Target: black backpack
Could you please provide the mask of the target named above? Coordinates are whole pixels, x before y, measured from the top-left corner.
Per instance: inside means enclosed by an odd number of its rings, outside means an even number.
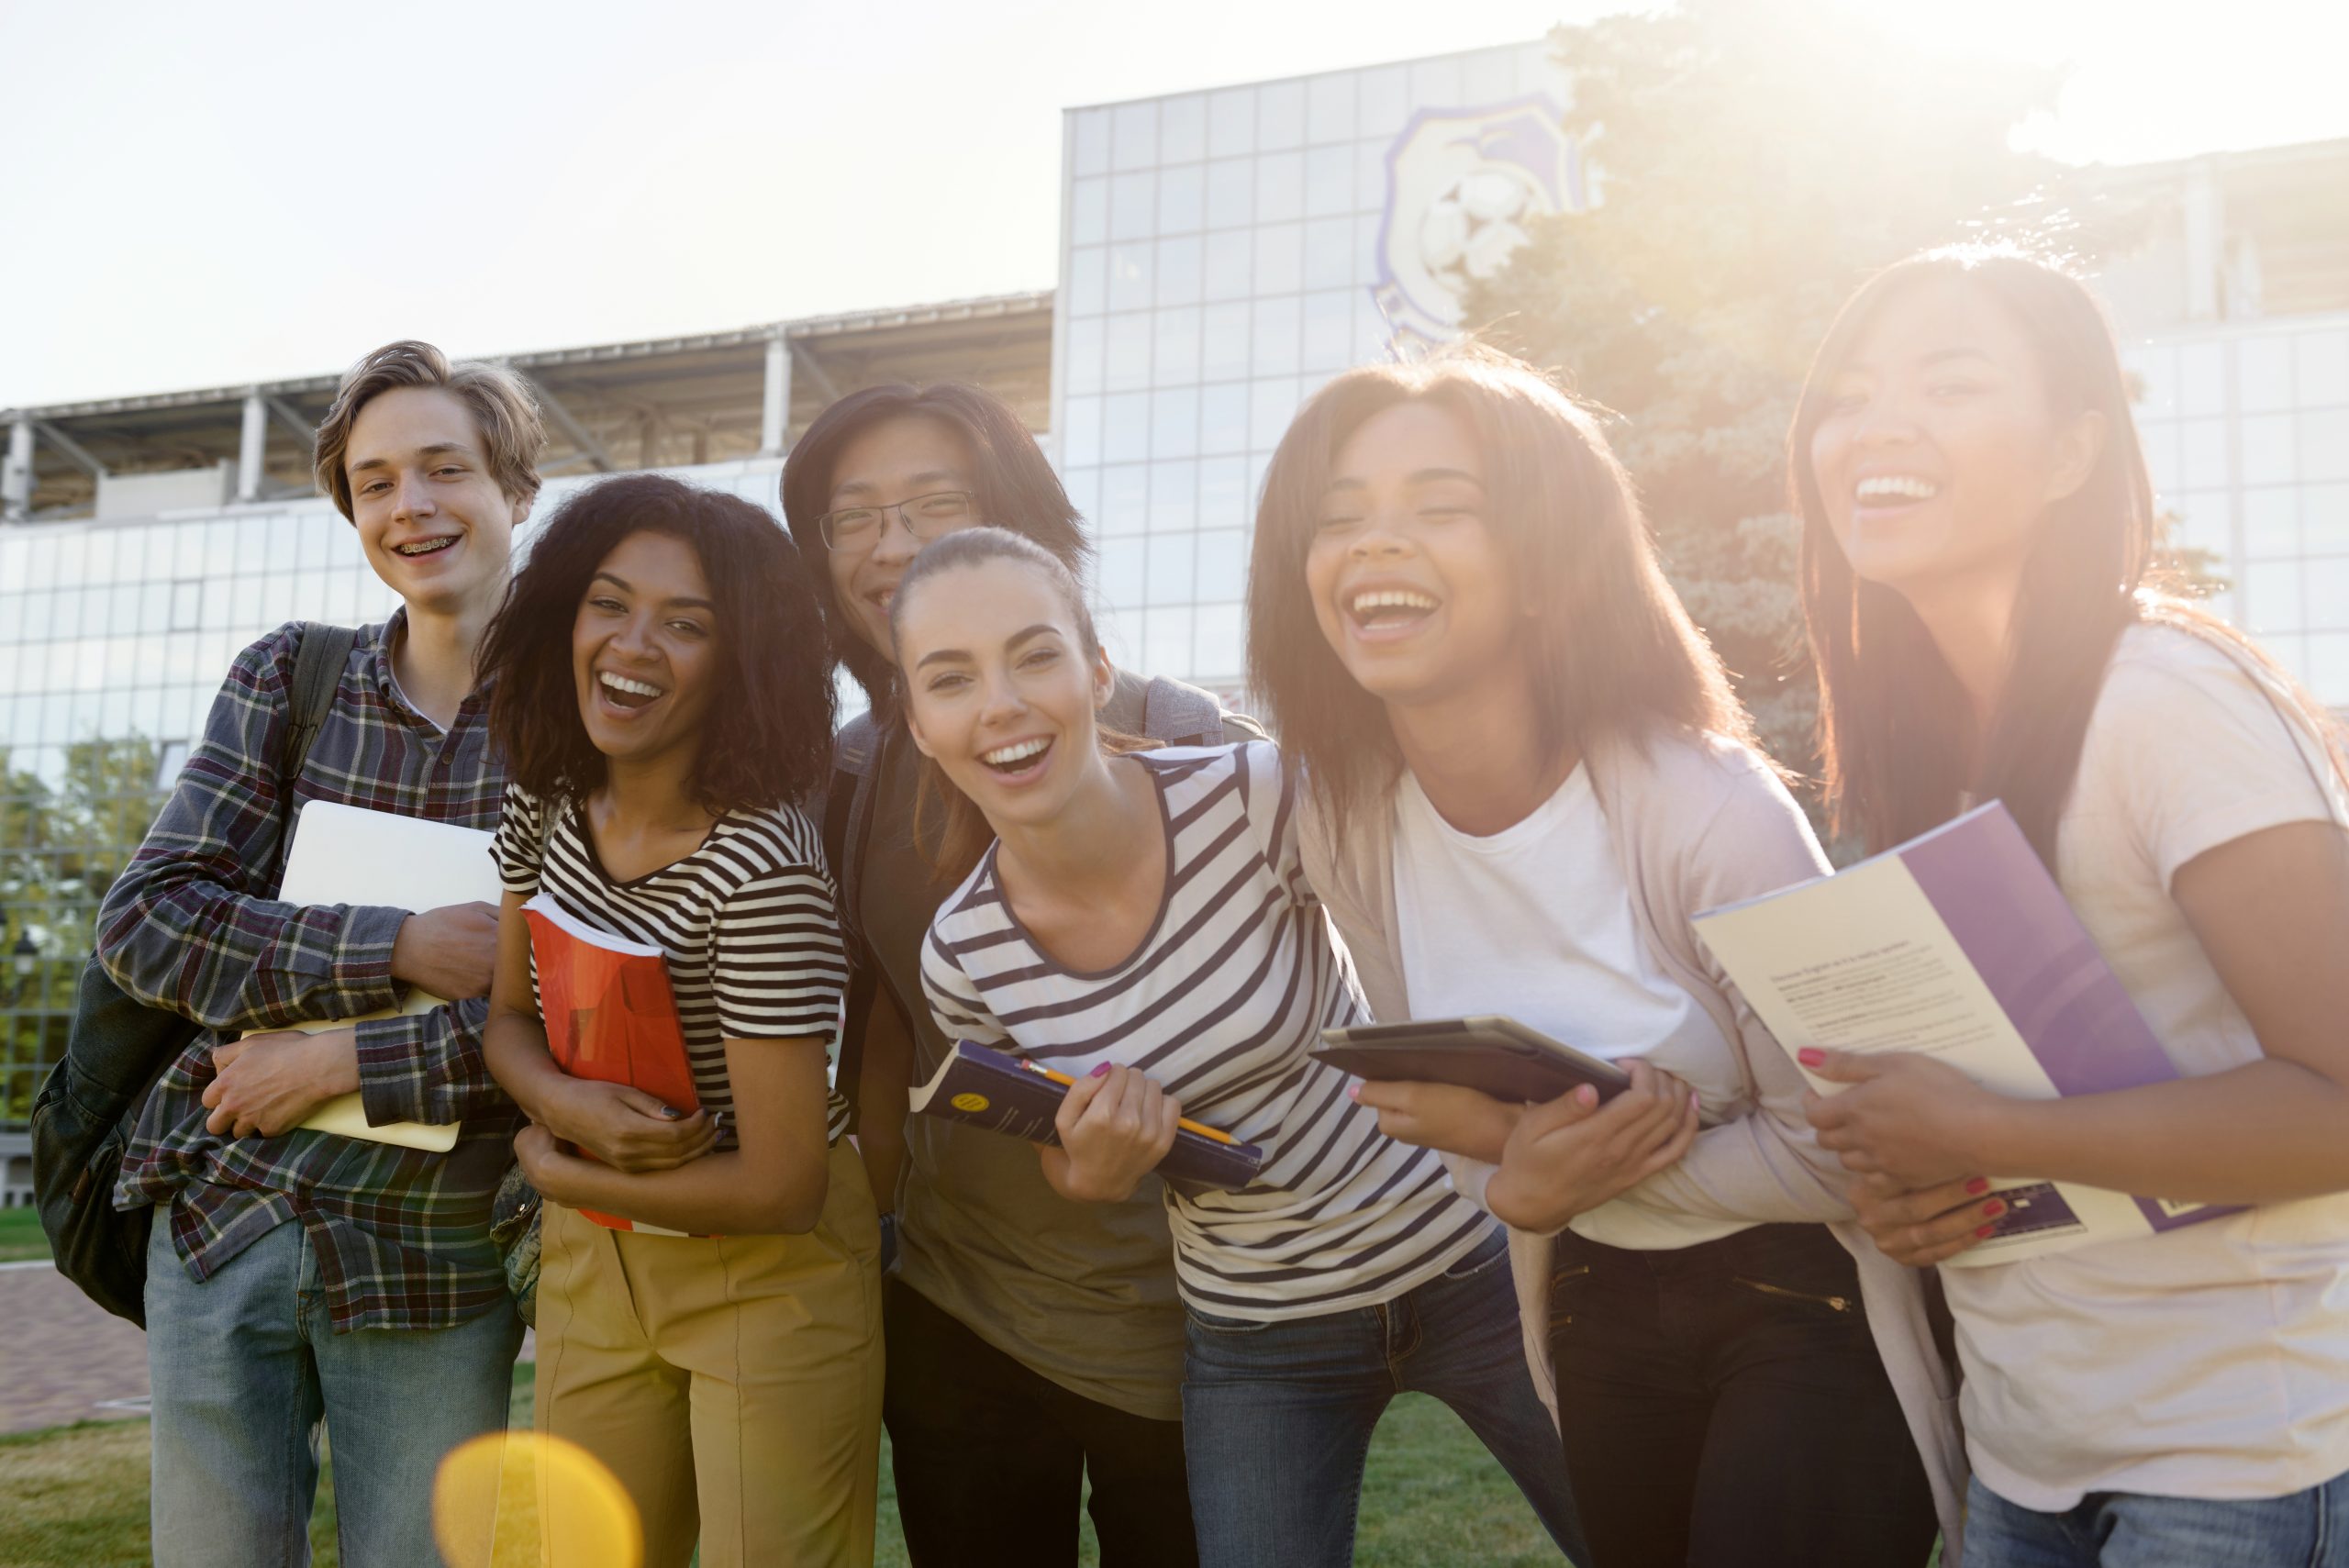
[[[148,1006],[120,990],[93,953],[80,975],[66,1051],[36,1098],[30,1123],[36,1202],[60,1272],[106,1311],[145,1327],[143,1301],[152,1207],[117,1211],[113,1193],[127,1148],[152,1086],[202,1028],[179,1014]],[[300,636],[294,676],[293,719],[280,761],[281,808],[290,811],[294,784],[328,713],[356,636],[349,628],[311,625]]]

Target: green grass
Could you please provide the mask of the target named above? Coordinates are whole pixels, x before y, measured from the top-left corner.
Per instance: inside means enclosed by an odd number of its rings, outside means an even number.
[[[1368,1460],[1355,1562],[1365,1568],[1517,1568],[1561,1561],[1520,1496],[1455,1416],[1431,1398],[1408,1395],[1396,1401],[1379,1429]],[[144,1421],[91,1422],[0,1440],[0,1507],[11,1522],[0,1535],[0,1568],[135,1568],[149,1562],[147,1501],[148,1427]],[[885,1440],[880,1479],[879,1568],[907,1568]],[[337,1568],[330,1455],[310,1530],[317,1568]],[[536,1562],[534,1519],[511,1532],[501,1529],[498,1568]],[[517,1368],[512,1420],[518,1426],[529,1421],[534,1367]],[[1089,1519],[1082,1524],[1080,1561],[1090,1568],[1098,1562]]]
[[[0,1262],[46,1259],[50,1256],[50,1250],[35,1209],[28,1207],[0,1208]]]

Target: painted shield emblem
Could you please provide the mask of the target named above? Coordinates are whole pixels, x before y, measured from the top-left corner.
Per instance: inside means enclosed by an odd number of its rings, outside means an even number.
[[[1534,95],[1481,108],[1429,109],[1417,112],[1397,137],[1387,154],[1387,195],[1379,239],[1379,275],[1373,293],[1398,349],[1453,337],[1460,324],[1462,295],[1471,280],[1490,277],[1526,238],[1523,222],[1536,214],[1581,211],[1587,203],[1579,151],[1562,128],[1562,110],[1549,96]]]

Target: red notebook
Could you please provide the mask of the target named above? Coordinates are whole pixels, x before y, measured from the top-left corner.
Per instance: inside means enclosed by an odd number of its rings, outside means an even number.
[[[579,921],[542,892],[522,906],[530,931],[540,1004],[551,1053],[565,1073],[598,1081],[628,1084],[685,1113],[701,1108],[687,1049],[662,950],[602,931]],[[583,1208],[583,1215],[609,1229],[662,1234],[683,1234]]]

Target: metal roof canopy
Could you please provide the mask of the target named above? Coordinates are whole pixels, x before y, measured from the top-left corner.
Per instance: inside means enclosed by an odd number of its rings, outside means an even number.
[[[551,473],[591,468],[670,466],[748,456],[761,450],[770,344],[781,340],[800,374],[784,373],[786,442],[840,393],[888,381],[956,379],[974,382],[1006,398],[1032,429],[1048,421],[1052,292],[1049,290],[778,322],[727,331],[488,356],[525,373],[547,400],[549,444],[540,467]],[[270,406],[262,495],[311,491],[309,449],[286,427],[322,418],[340,378],[338,373],[247,385],[199,389],[16,409],[0,415],[0,424],[29,417],[38,433],[31,508],[35,517],[82,515],[94,505],[95,478],[49,438],[60,433],[109,473],[126,474],[211,467],[239,459],[243,405],[257,395]]]

